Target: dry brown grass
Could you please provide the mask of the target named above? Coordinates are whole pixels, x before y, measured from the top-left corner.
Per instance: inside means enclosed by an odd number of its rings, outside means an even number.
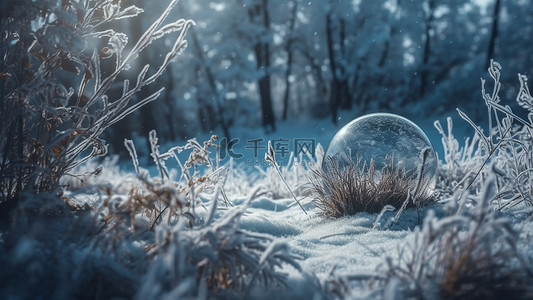
[[[330,157],[327,157],[322,171],[314,171],[311,180],[311,189],[315,197],[313,201],[316,207],[322,210],[325,215],[336,218],[344,216],[353,215],[358,212],[379,213],[385,205],[391,205],[399,209],[409,197],[410,190],[412,199],[408,201],[407,207],[414,207],[416,203],[425,203],[432,197],[426,192],[416,192],[416,178],[408,177],[403,169],[395,168],[392,162],[381,170],[376,170],[372,162],[368,165],[361,165],[361,160],[342,167]]]
[[[185,36],[193,21],[181,19],[167,25],[167,18],[178,1],[172,1],[162,13],[138,39],[130,40],[127,55],[124,50],[128,39],[126,34],[112,30],[119,20],[136,16],[143,11],[135,6],[121,6],[121,1],[82,1],[66,0],[57,5],[47,2],[40,5],[27,5],[33,1],[8,1],[2,9],[2,17],[8,11],[18,17],[0,18],[3,36],[0,42],[1,57],[0,66],[0,222],[8,219],[11,212],[29,195],[53,193],[61,196],[60,179],[91,159],[107,154],[106,142],[102,138],[105,130],[136,110],[158,98],[163,88],[148,96],[138,95],[141,90],[155,83],[172,61],[186,45]],[[174,44],[167,52],[163,59],[155,66],[146,65],[139,73],[122,76],[130,65],[138,63],[138,54],[147,48],[154,47],[151,42],[174,32],[177,37]],[[114,92],[116,86],[122,86],[122,93]]]
[[[400,298],[431,299],[533,299],[533,289],[531,282],[533,271],[529,253],[521,248],[531,243],[522,239],[521,229],[515,227],[513,220],[506,215],[500,213],[490,204],[494,199],[494,192],[496,188],[495,177],[487,179],[480,196],[476,197],[477,207],[465,209],[458,206],[450,207],[450,215],[439,220],[431,211],[426,218],[422,226],[416,229],[412,241],[407,242],[397,258],[388,257],[382,265],[378,266],[380,276],[375,277],[381,289]],[[457,201],[465,201],[465,196]]]
[[[446,232],[437,251],[436,270],[440,275],[440,286],[441,294],[444,299],[501,299],[507,297],[511,299],[527,299],[533,295],[528,283],[527,274],[525,269],[510,267],[514,263],[519,263],[514,249],[505,244],[495,249],[494,243],[488,243],[481,224],[477,223],[474,229],[468,232],[462,238],[460,232],[455,228]]]

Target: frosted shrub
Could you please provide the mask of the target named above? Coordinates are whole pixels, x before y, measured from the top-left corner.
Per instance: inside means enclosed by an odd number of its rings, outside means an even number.
[[[475,135],[470,144],[467,142],[459,153],[453,145],[453,137],[449,137],[446,143],[448,149],[446,157],[447,163],[443,169],[451,177],[459,178],[450,171],[455,168],[466,174],[457,182],[450,182],[452,190],[469,190],[473,192],[479,189],[490,172],[497,174],[497,196],[493,200],[498,203],[499,209],[507,209],[522,203],[533,206],[533,179],[531,170],[533,169],[533,156],[531,155],[533,148],[533,98],[530,93],[527,84],[527,77],[520,74],[518,76],[520,87],[516,100],[519,105],[527,111],[527,118],[525,119],[514,113],[509,106],[502,105],[500,95],[500,74],[501,66],[496,62],[492,61],[488,70],[493,82],[493,90],[489,93],[486,89],[486,82],[482,79],[482,94],[488,113],[488,135],[464,113],[458,109],[459,115],[472,126],[475,131]],[[437,124],[438,130],[443,134],[442,128]]]
[[[331,274],[324,284],[324,289],[341,297],[356,296],[355,291],[364,292],[365,297],[383,299],[402,298],[433,299],[498,299],[502,298],[527,299],[533,297],[533,289],[530,282],[533,277],[533,261],[530,235],[531,217],[520,219],[531,212],[531,180],[533,112],[533,98],[530,94],[525,76],[519,75],[520,90],[516,100],[528,113],[527,120],[514,113],[509,107],[500,105],[500,65],[493,61],[488,69],[495,86],[492,93],[488,93],[482,79],[482,94],[487,108],[489,128],[486,133],[464,113],[458,110],[461,117],[474,128],[475,135],[461,147],[452,134],[453,123],[448,119],[447,133],[437,121],[435,126],[442,136],[445,163],[439,166],[438,192],[437,197],[447,215],[439,218],[432,211],[427,215],[423,223],[394,255],[387,255],[374,271],[369,273],[356,273],[340,276]]]
[[[143,216],[150,220],[150,225],[147,229],[151,230],[159,222],[163,220],[163,214],[169,225],[174,223],[181,217],[187,218],[190,222],[191,227],[198,224],[200,218],[196,215],[195,207],[203,204],[199,197],[203,193],[212,193],[216,190],[224,196],[227,205],[228,201],[222,188],[217,189],[218,185],[222,183],[226,173],[225,168],[217,165],[210,157],[209,147],[215,148],[215,153],[218,153],[217,137],[213,136],[201,145],[195,139],[189,140],[185,146],[176,146],[163,153],[159,151],[158,139],[155,131],[150,131],[150,140],[152,151],[151,155],[158,170],[159,178],[152,178],[147,171],[139,166],[133,141],[125,139],[125,144],[129,151],[137,174],[138,180],[127,186],[127,197],[123,197],[124,191],[120,189],[121,185],[109,186],[101,186],[106,194],[103,203],[102,212],[105,231],[109,231],[124,224],[135,228],[138,219]],[[174,159],[181,168],[181,175],[176,179],[166,166],[166,160]],[[177,153],[190,149],[189,157],[184,164],[178,158]],[[199,171],[201,166],[207,169],[203,172]]]
[[[132,140],[125,140],[125,144],[131,156],[138,178],[126,192],[117,186],[102,185],[103,200],[97,216],[101,224],[98,234],[105,236],[112,249],[119,249],[124,238],[135,240],[139,234],[154,231],[156,236],[143,241],[149,263],[136,296],[140,299],[168,297],[200,297],[204,295],[246,295],[254,286],[273,287],[287,287],[286,275],[279,271],[287,264],[299,270],[298,257],[291,253],[286,243],[275,241],[271,236],[247,232],[239,228],[239,222],[249,203],[257,196],[254,192],[240,207],[228,208],[232,205],[225,194],[224,184],[227,174],[227,167],[218,165],[219,147],[214,136],[202,143],[192,138],[183,146],[175,146],[164,152],[160,151],[156,132],[152,131],[149,136],[152,157],[159,173],[155,178],[139,165]],[[169,170],[167,164],[173,160],[179,167],[179,173]],[[189,151],[188,158],[183,162],[178,157],[178,153]],[[225,212],[221,213],[220,205],[226,206]]]
[[[514,299],[527,299],[533,296],[533,288],[528,284],[533,273],[531,267],[518,248],[520,232],[513,228],[511,219],[494,211],[490,204],[495,195],[496,181],[493,177],[485,182],[481,195],[475,197],[478,205],[473,209],[462,210],[459,206],[453,215],[439,220],[431,214],[426,218],[422,227],[415,232],[413,241],[401,250],[399,259],[388,258],[379,269],[380,275],[375,278],[381,285],[383,298],[402,296],[408,298],[416,296],[429,299],[496,299],[502,297],[508,297]]]
[[[489,70],[494,86],[491,94],[486,91],[486,82],[482,79],[482,95],[488,111],[488,135],[464,113],[458,109],[460,116],[472,126],[476,135],[461,148],[451,133],[452,123],[448,121],[447,135],[439,123],[435,125],[443,137],[446,164],[440,166],[441,176],[440,186],[448,189],[439,196],[451,215],[440,220],[432,215],[427,216],[422,227],[415,232],[414,240],[401,250],[399,259],[387,258],[378,271],[378,275],[371,276],[383,291],[372,290],[384,298],[400,295],[407,298],[421,295],[425,298],[466,299],[494,299],[504,297],[516,299],[530,299],[533,295],[533,290],[529,282],[533,275],[533,266],[531,262],[530,243],[527,232],[531,222],[531,217],[518,227],[513,225],[517,216],[500,212],[525,204],[532,205],[531,171],[532,161],[533,98],[530,94],[525,76],[519,75],[520,90],[516,99],[519,105],[528,111],[527,120],[514,113],[509,107],[500,104],[500,65],[492,60]]]
[[[171,228],[160,227],[156,232],[157,237],[154,246],[148,253],[156,258],[143,282],[145,283],[140,289],[139,299],[158,298],[166,295],[176,297],[191,297],[200,295],[203,287],[205,293],[225,295],[242,296],[246,297],[253,286],[258,285],[270,288],[277,286],[287,287],[286,275],[277,270],[287,263],[301,271],[297,261],[298,257],[290,252],[288,246],[284,243],[273,241],[271,237],[265,235],[249,233],[239,228],[238,223],[247,205],[233,209],[217,220],[210,217],[204,226],[188,231],[178,226]],[[212,216],[217,205],[212,205]],[[187,283],[187,289],[182,285]]]
[[[39,193],[57,190],[59,179],[64,175],[89,159],[106,154],[106,144],[100,137],[104,130],[160,95],[162,89],[144,99],[132,100],[135,94],[158,79],[168,65],[186,45],[185,34],[193,22],[181,19],[163,26],[177,0],[173,0],[158,19],[151,25],[138,41],[133,41],[130,52],[124,53],[129,38],[124,34],[108,28],[114,21],[139,15],[143,10],[135,6],[121,7],[122,1],[102,0],[41,1],[17,0],[2,4],[2,39],[0,47],[3,58],[0,68],[0,95],[2,99],[0,111],[0,211],[5,215],[14,207],[23,192]],[[110,89],[137,58],[139,53],[147,48],[152,41],[173,32],[177,32],[176,41],[159,66],[155,66],[149,77],[149,65],[144,66],[132,83],[128,79],[122,80],[123,93],[117,98],[111,98]],[[114,68],[109,72],[102,72],[100,64],[112,62]],[[100,42],[107,44],[102,48],[92,47]]]
[[[483,153],[483,149],[480,145],[481,140],[477,132],[471,137],[466,138],[464,144],[461,148],[458,141],[453,134],[453,122],[451,117],[447,117],[447,131],[443,128],[439,121],[435,121],[434,125],[440,134],[442,143],[444,150],[444,163],[438,169],[438,184],[437,188],[441,195],[449,195],[453,194],[454,188],[458,186],[459,182],[467,176],[472,180],[473,176],[469,171],[477,169],[482,165],[484,160]]]

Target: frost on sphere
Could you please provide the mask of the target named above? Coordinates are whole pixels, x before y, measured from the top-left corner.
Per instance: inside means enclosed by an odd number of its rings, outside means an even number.
[[[416,185],[419,170],[423,164],[421,185],[418,190],[419,193],[433,193],[436,181],[437,160],[435,152],[429,140],[423,131],[413,122],[403,117],[394,114],[384,113],[375,113],[362,116],[352,121],[338,131],[331,141],[324,157],[331,157],[333,163],[338,164],[341,169],[350,164],[360,161],[359,166],[367,169],[373,163],[375,170],[379,172],[391,167],[405,171],[406,177],[413,181],[412,188]],[[323,168],[327,173],[328,165],[324,159]],[[429,150],[426,154],[425,163],[423,153],[425,149]]]

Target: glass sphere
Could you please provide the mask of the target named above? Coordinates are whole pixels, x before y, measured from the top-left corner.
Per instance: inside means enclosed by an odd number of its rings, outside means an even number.
[[[419,192],[433,193],[436,181],[437,161],[436,154],[429,140],[423,131],[413,122],[403,117],[388,113],[375,113],[362,116],[352,121],[339,130],[331,141],[327,149],[322,167],[325,171],[333,163],[342,169],[347,165],[356,163],[360,168],[368,170],[370,164],[378,172],[392,168],[404,171],[405,177],[414,183],[409,186],[416,186],[419,170],[422,169],[422,184],[419,188]]]

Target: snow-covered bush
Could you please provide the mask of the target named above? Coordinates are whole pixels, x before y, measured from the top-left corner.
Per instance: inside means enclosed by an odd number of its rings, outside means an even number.
[[[382,298],[400,297],[404,298],[419,297],[427,299],[495,299],[502,297],[508,297],[514,299],[530,299],[533,295],[533,289],[530,284],[533,268],[519,250],[520,231],[515,229],[510,218],[494,210],[490,203],[496,196],[496,180],[493,176],[485,181],[483,190],[480,195],[474,197],[477,202],[476,207],[467,209],[457,203],[452,209],[456,211],[450,216],[439,220],[431,214],[427,216],[422,227],[415,232],[413,241],[401,250],[398,259],[387,258],[384,264],[377,269],[379,275],[374,278],[378,283]],[[466,196],[456,200],[460,202],[466,201]]]
[[[128,53],[124,52],[129,38],[124,34],[111,29],[114,21],[137,16],[144,10],[135,6],[121,7],[122,1],[100,0],[39,1],[17,0],[2,3],[2,39],[0,47],[2,53],[0,91],[1,102],[0,131],[0,210],[5,216],[17,203],[23,192],[37,193],[57,191],[59,179],[64,175],[89,159],[106,154],[106,144],[100,137],[104,130],[135,110],[159,97],[161,90],[143,99],[132,100],[135,94],[158,79],[169,64],[186,45],[185,34],[193,22],[182,19],[163,25],[178,0],[173,0],[162,14],[131,47]],[[128,79],[122,80],[123,92],[117,99],[110,96],[110,89],[137,58],[139,53],[147,48],[152,41],[173,32],[179,32],[175,42],[161,63],[149,74],[149,65],[144,66],[131,85]],[[109,72],[103,72],[100,66],[105,63],[114,65]],[[106,46],[97,47],[99,43]]]
[[[438,189],[440,193],[449,195],[453,194],[453,187],[457,186],[460,181],[472,170],[476,169],[482,164],[484,159],[481,151],[479,134],[475,133],[472,138],[468,137],[464,142],[464,144],[461,148],[459,142],[453,135],[453,121],[451,117],[447,117],[447,132],[442,126],[439,121],[435,121],[434,125],[442,137],[441,139],[444,150],[444,161],[438,169]]]
[[[498,204],[499,209],[506,209],[523,202],[529,205],[533,204],[533,196],[532,176],[533,158],[531,154],[533,149],[533,98],[530,93],[527,84],[527,76],[518,74],[520,89],[515,101],[526,110],[527,118],[520,117],[525,113],[515,114],[509,106],[501,104],[500,91],[501,87],[500,78],[501,65],[492,60],[488,70],[494,84],[492,92],[488,93],[485,87],[485,80],[482,79],[482,94],[488,113],[488,127],[485,134],[482,128],[470,119],[467,114],[458,109],[459,115],[473,127],[475,134],[471,140],[467,139],[463,148],[459,149],[458,144],[451,132],[452,124],[448,119],[448,134],[445,133],[441,125],[437,122],[435,123],[436,129],[440,132],[445,150],[445,163],[440,169],[442,191],[448,194],[458,190],[467,190],[473,193],[480,190],[482,185],[492,172],[497,174],[497,195],[494,199]]]
[[[429,215],[421,228],[416,231],[413,242],[401,250],[399,259],[388,258],[374,278],[383,290],[382,297],[387,298],[395,294],[410,297],[421,295],[426,298],[465,299],[491,299],[505,297],[516,299],[527,299],[533,297],[533,290],[529,283],[533,275],[532,255],[523,247],[530,247],[527,235],[530,218],[520,226],[513,226],[515,216],[511,208],[520,206],[526,207],[531,205],[531,185],[533,110],[533,98],[530,94],[525,76],[519,74],[520,89],[516,99],[517,103],[528,111],[527,119],[520,117],[507,106],[500,105],[500,65],[492,60],[488,71],[494,83],[492,94],[487,93],[482,79],[482,95],[488,111],[488,135],[464,113],[458,109],[459,115],[475,129],[473,140],[467,140],[461,150],[451,132],[452,124],[448,121],[448,135],[439,124],[435,124],[442,136],[445,149],[445,164],[440,167],[441,187],[440,198],[451,215],[442,219]],[[506,214],[501,211],[511,212]]]
[[[86,172],[84,177],[69,178],[70,189],[65,193],[64,200],[70,205],[65,205],[53,195],[40,195],[32,203],[41,209],[41,214],[33,215],[27,200],[14,216],[11,229],[0,234],[0,261],[7,271],[0,274],[0,297],[11,296],[30,297],[40,292],[51,297],[85,297],[90,298],[113,297],[146,299],[169,297],[236,297],[248,294],[257,288],[283,289],[288,286],[287,275],[282,269],[289,266],[302,273],[298,262],[301,257],[293,253],[285,242],[275,240],[272,236],[247,231],[240,228],[239,223],[249,204],[258,196],[257,192],[251,193],[241,206],[233,207],[223,190],[227,167],[218,165],[218,147],[215,136],[202,144],[193,139],[183,146],[176,146],[160,153],[156,133],[151,131],[152,156],[159,174],[153,178],[148,170],[139,166],[132,141],[124,141],[132,155],[137,176],[131,174],[115,179],[118,174]],[[168,169],[169,160],[174,160],[182,172],[178,174]],[[189,157],[183,163],[178,157],[178,153],[189,150]],[[75,170],[82,173],[95,167],[90,164]],[[116,171],[111,160],[106,166]]]
[[[516,299],[528,299],[533,297],[533,289],[530,282],[533,277],[533,257],[531,253],[531,161],[533,118],[533,98],[530,94],[525,76],[519,75],[520,91],[516,99],[519,105],[528,110],[527,120],[514,113],[509,107],[500,104],[500,65],[493,61],[488,71],[495,84],[491,95],[485,91],[485,80],[482,80],[482,93],[488,112],[488,135],[464,113],[459,110],[460,116],[473,126],[475,133],[473,139],[467,139],[462,148],[452,134],[453,123],[448,118],[448,133],[436,121],[435,126],[442,136],[445,151],[444,163],[439,166],[438,192],[436,196],[446,215],[439,217],[431,211],[409,239],[392,254],[383,257],[383,262],[372,272],[338,275],[332,274],[323,281],[322,287],[326,292],[339,298],[359,296],[354,293],[362,292],[365,297],[383,299],[498,299],[505,297]]]
[[[220,166],[211,159],[209,148],[213,147],[218,156],[218,146],[215,142],[217,137],[213,136],[201,145],[194,139],[188,141],[186,145],[173,147],[164,153],[160,153],[156,131],[151,131],[149,139],[152,146],[152,155],[159,174],[158,178],[152,178],[147,169],[140,168],[133,141],[125,140],[125,144],[132,158],[137,178],[127,184],[118,184],[104,185],[100,187],[106,194],[100,210],[106,231],[113,230],[125,230],[117,228],[123,225],[136,229],[137,220],[145,217],[149,220],[150,227],[143,230],[152,230],[156,224],[162,220],[164,214],[168,225],[175,223],[181,217],[186,217],[189,221],[191,227],[200,223],[195,207],[204,205],[200,198],[201,193],[219,191],[218,185],[222,183],[226,173],[225,168]],[[182,170],[179,177],[175,179],[176,174],[171,173],[166,166],[166,160],[173,158]],[[178,153],[190,149],[190,154],[185,163],[181,162],[177,155]]]
[[[188,141],[185,146],[176,146],[163,153],[159,152],[155,131],[151,131],[150,138],[152,149],[151,155],[157,167],[159,175],[158,179],[150,178],[149,174],[139,166],[132,141],[125,141],[140,179],[140,183],[129,192],[127,198],[122,195],[116,195],[115,200],[119,202],[115,210],[108,200],[103,201],[103,219],[105,232],[115,232],[114,236],[121,236],[120,232],[135,225],[137,219],[151,219],[140,230],[155,230],[155,239],[145,248],[150,259],[150,266],[136,295],[139,299],[168,297],[199,297],[203,295],[246,295],[256,284],[271,288],[276,285],[286,288],[285,274],[279,271],[284,265],[290,265],[299,270],[298,256],[290,252],[288,246],[284,243],[273,240],[270,236],[247,232],[239,228],[239,221],[251,201],[257,196],[253,192],[242,205],[229,209],[220,217],[219,205],[233,206],[225,196],[224,187],[227,168],[218,164],[219,145],[215,144],[216,136],[201,144],[194,139]],[[167,159],[174,159],[180,168],[181,175],[171,174],[166,166]],[[177,154],[190,150],[188,158],[183,164],[179,159]],[[158,222],[162,219],[169,220],[164,223]]]
[[[299,270],[298,257],[292,253],[286,243],[273,241],[270,236],[250,233],[239,228],[239,220],[248,205],[231,210],[221,217],[215,220],[214,216],[218,199],[214,198],[209,218],[203,226],[189,230],[176,226],[169,228],[162,226],[156,232],[156,240],[154,246],[148,254],[153,255],[155,259],[145,278],[139,292],[139,299],[153,299],[171,295],[172,297],[199,296],[203,293],[216,294],[236,297],[241,296],[246,296],[254,285],[259,284],[265,287],[273,288],[277,285],[287,288],[286,275],[277,270],[287,263]]]

